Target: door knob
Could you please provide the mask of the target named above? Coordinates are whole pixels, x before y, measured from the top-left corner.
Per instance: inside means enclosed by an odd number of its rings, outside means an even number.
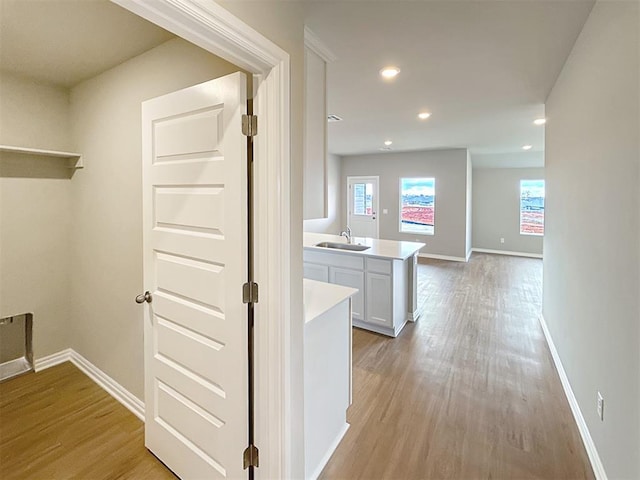
[[[145,302],[150,303],[152,302],[152,296],[149,291],[147,291],[143,294],[138,295],[135,299],[136,303],[141,304]]]

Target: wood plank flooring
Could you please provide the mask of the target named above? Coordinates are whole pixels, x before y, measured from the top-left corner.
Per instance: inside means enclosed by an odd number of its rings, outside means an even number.
[[[141,421],[69,362],[34,374],[27,374],[0,384],[0,478],[4,480],[33,480],[74,479],[88,480],[115,479],[176,479],[174,475],[144,447],[144,427]]]
[[[358,329],[354,330],[354,401],[347,417],[352,426],[324,471],[322,479],[419,479],[502,480],[531,479],[562,480],[594,478],[537,319],[541,303],[541,260],[474,254],[468,264],[438,261],[419,266],[419,297],[425,313],[417,323],[408,325],[396,340]],[[41,372],[20,377],[0,384],[0,477],[4,479],[174,479],[174,475],[143,447],[143,423],[72,365],[67,363]]]
[[[541,305],[542,260],[474,253],[469,263],[430,261],[418,267],[419,297],[425,313],[417,323],[407,325],[398,338],[392,339],[362,330],[354,330],[353,404],[347,414],[351,427],[321,476],[322,479],[544,479],[551,480],[590,479],[594,477],[538,321]]]

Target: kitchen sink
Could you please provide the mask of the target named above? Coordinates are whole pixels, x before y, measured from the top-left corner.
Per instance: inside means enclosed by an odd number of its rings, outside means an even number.
[[[342,243],[326,242],[322,242],[315,245],[318,247],[343,250],[354,251],[362,251],[366,250],[370,248],[369,246]]]

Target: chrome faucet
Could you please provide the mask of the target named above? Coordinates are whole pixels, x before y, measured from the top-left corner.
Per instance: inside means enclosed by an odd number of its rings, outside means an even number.
[[[351,240],[352,232],[349,226],[347,226],[346,229],[346,231],[342,231],[340,234],[340,236],[342,236],[346,237],[347,241],[347,243],[351,244]]]

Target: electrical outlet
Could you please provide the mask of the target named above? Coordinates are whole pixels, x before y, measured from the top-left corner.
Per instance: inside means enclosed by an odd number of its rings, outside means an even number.
[[[500,239],[500,243],[503,244],[505,243],[505,240],[502,236]]]
[[[598,390],[597,395],[597,414],[601,421],[604,421],[604,400],[602,395]]]
[[[383,209],[383,214],[388,214],[388,209]]]

